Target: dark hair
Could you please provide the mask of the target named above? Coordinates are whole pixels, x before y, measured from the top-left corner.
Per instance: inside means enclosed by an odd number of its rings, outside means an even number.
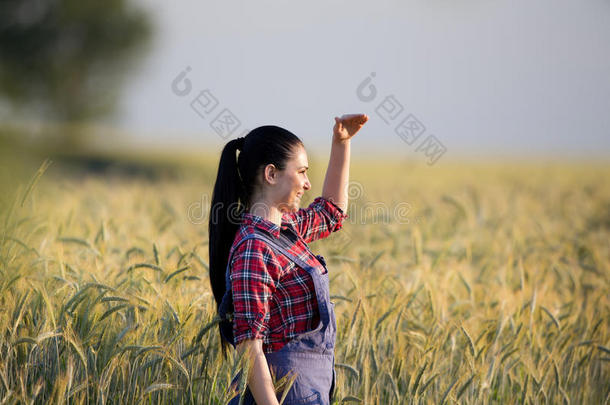
[[[298,146],[304,146],[301,140],[295,135],[287,130],[277,126],[268,125],[259,127],[250,131],[245,137],[231,140],[225,146],[221,154],[216,181],[213,190],[209,220],[209,269],[212,291],[217,304],[217,312],[224,294],[229,286],[225,286],[225,278],[227,269],[229,252],[240,225],[241,214],[250,208],[251,199],[254,193],[262,183],[262,174],[264,169],[268,164],[272,164],[279,170],[285,169],[287,161],[295,155]],[[226,359],[226,351],[228,344],[221,335],[222,354]],[[237,158],[237,150],[241,150]]]

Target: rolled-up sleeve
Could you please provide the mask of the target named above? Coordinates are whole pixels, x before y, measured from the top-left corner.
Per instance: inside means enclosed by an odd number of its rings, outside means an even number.
[[[233,328],[235,345],[246,339],[256,339],[265,337],[269,333],[268,326],[270,311],[270,300],[276,288],[281,267],[270,248],[265,243],[255,239],[249,239],[239,245],[233,256],[230,276],[234,308]]]
[[[337,205],[321,196],[315,199],[308,207],[299,209],[296,213],[286,214],[284,219],[291,224],[303,239],[307,243],[327,237],[332,233],[342,228],[342,223],[344,219],[349,217]]]

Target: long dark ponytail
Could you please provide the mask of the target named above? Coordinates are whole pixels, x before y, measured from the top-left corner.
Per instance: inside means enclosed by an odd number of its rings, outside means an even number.
[[[241,215],[250,208],[251,199],[257,189],[262,183],[262,175],[265,165],[272,164],[279,170],[283,170],[288,160],[295,155],[299,146],[303,146],[302,141],[295,135],[289,131],[277,126],[261,126],[251,131],[244,137],[231,140],[225,146],[221,154],[216,181],[213,190],[209,220],[209,259],[210,279],[212,290],[217,306],[217,311],[227,287],[225,283],[229,252],[241,222]],[[222,351],[225,358],[228,345],[221,333],[221,341]]]

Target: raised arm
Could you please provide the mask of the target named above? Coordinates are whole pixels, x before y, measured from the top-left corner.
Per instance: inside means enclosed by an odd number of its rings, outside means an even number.
[[[322,195],[314,200],[307,208],[291,214],[285,214],[284,219],[292,224],[295,229],[307,243],[324,238],[341,228],[343,219],[347,218],[348,197],[347,192],[349,177],[350,149],[350,139],[368,120],[368,116],[361,114],[342,115],[341,119],[335,116],[335,124],[333,131],[330,159],[323,187]]]
[[[364,114],[348,114],[341,117],[342,118],[335,117],[329,164],[326,174],[322,192],[323,197],[335,203],[345,213],[348,207],[348,191],[350,156],[350,143],[352,138],[368,120],[368,116]]]

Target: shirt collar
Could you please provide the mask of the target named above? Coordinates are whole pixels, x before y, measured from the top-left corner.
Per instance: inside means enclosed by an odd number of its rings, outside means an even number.
[[[279,238],[281,229],[285,229],[289,226],[284,220],[284,216],[282,216],[282,224],[281,228],[276,224],[259,216],[246,212],[242,214],[242,225],[251,225],[258,228],[263,230],[270,234],[275,238]]]

